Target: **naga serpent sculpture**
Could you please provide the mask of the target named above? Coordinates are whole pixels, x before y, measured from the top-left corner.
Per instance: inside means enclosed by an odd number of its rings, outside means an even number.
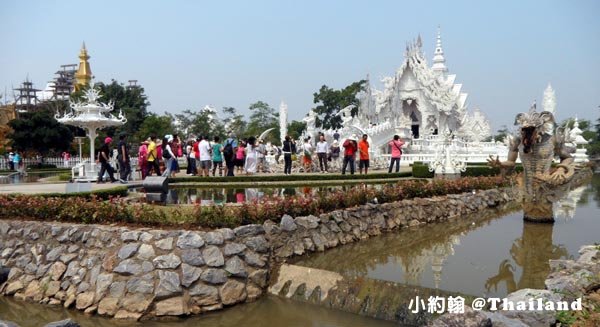
[[[497,157],[488,159],[489,165],[494,168],[500,168],[503,176],[505,176],[513,171],[517,158],[520,157],[523,167],[523,177],[520,181],[524,191],[522,195],[525,220],[535,222],[554,222],[552,210],[552,202],[548,199],[552,189],[567,183],[573,178],[575,171],[574,160],[571,154],[575,149],[564,144],[569,134],[556,129],[553,113],[546,111],[537,113],[535,103],[528,113],[519,113],[515,119],[515,125],[520,126],[519,131],[510,141],[508,157],[506,161],[501,162]],[[552,162],[557,155],[561,161],[555,168],[551,169]]]

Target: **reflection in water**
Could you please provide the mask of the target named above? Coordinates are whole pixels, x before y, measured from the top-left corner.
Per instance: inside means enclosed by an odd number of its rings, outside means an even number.
[[[241,326],[254,327],[289,326],[326,326],[330,327],[361,326],[398,327],[398,325],[390,322],[368,318],[340,311],[303,303],[290,301],[270,296],[266,296],[256,302],[240,305],[221,311],[185,318],[172,318],[139,322],[118,320],[95,316],[86,315],[75,309],[68,310],[63,308],[31,303],[26,303],[10,298],[0,297],[0,319],[17,322],[22,327],[35,327],[42,326],[50,322],[71,318],[83,327],[112,327],[116,326],[129,327],[200,327]]]
[[[421,226],[416,229],[408,229],[372,238],[338,248],[296,259],[296,264],[327,270],[331,270],[347,275],[361,276],[434,288],[480,296],[484,295],[501,297],[513,291],[524,288],[544,288],[544,280],[550,272],[549,259],[570,258],[577,253],[580,246],[597,242],[597,232],[600,228],[600,199],[594,200],[593,196],[600,190],[600,176],[595,175],[592,183],[563,193],[563,198],[553,200],[558,209],[565,210],[574,218],[567,220],[559,219],[553,225],[522,222],[523,212],[518,211],[522,206],[517,202],[501,208],[439,224]],[[552,216],[552,206],[544,211]],[[557,209],[559,214],[565,212]]]
[[[444,264],[447,258],[455,254],[455,247],[461,244],[460,239],[469,232],[490,224],[492,220],[518,209],[518,204],[514,203],[482,213],[440,224],[436,224],[403,230],[393,234],[382,235],[368,240],[333,249],[321,254],[306,255],[295,262],[295,264],[336,271],[346,275],[366,276],[421,286],[439,288],[443,279],[443,272]],[[425,275],[431,272],[431,283],[423,281]]]
[[[583,197],[585,190],[592,190],[588,185],[584,185],[576,188],[572,190],[565,196],[557,202],[556,210],[555,211],[557,216],[562,217],[566,219],[572,219],[575,215],[577,206],[582,200],[587,199],[587,196]],[[585,204],[584,202],[580,204]]]
[[[167,199],[167,204],[205,205],[229,203],[243,203],[249,201],[258,200],[262,199],[266,196],[277,196],[286,197],[296,195],[306,196],[311,197],[321,193],[325,194],[338,191],[349,192],[359,187],[367,187],[367,185],[354,184],[356,185],[328,186],[292,186],[252,188],[218,187],[207,188],[189,187],[170,187]],[[369,184],[368,187],[379,188],[386,184]]]
[[[46,173],[42,174],[36,173],[29,173],[26,175],[21,175],[12,173],[9,175],[4,175],[0,176],[0,184],[12,184],[31,183],[36,182],[43,178],[51,177],[59,175],[57,173]]]
[[[514,274],[515,268],[507,258],[500,263],[498,275],[488,278],[485,286],[487,291],[490,292],[492,287],[497,291],[499,283],[504,282],[508,293],[513,292],[519,289],[527,288],[544,289],[545,287],[544,281],[550,272],[549,260],[554,260],[569,256],[565,246],[553,245],[553,230],[554,226],[550,224],[541,224],[524,222],[523,227],[522,236],[513,242],[510,252],[512,258],[516,264],[522,268],[522,273],[519,282],[516,282]]]

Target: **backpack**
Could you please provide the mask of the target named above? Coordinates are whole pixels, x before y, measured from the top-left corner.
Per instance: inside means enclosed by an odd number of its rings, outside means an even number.
[[[162,157],[165,159],[170,159],[171,157],[171,155],[167,149],[166,151],[166,147],[165,147],[162,152]]]
[[[227,158],[231,158],[233,155],[233,145],[232,147],[233,140],[229,140],[231,141],[228,141],[223,149],[223,153],[226,159]]]

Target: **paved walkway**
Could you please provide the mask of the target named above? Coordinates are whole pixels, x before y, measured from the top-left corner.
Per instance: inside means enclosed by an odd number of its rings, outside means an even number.
[[[70,192],[83,191],[93,191],[113,188],[115,187],[127,185],[129,187],[142,187],[142,180],[129,181],[129,184],[111,183],[98,184],[94,182],[88,183],[49,182],[39,181],[41,182],[11,184],[0,184],[0,194],[32,194],[55,193],[67,193],[68,188]],[[269,176],[284,175],[280,173],[273,174],[256,174],[259,176]],[[185,170],[181,170],[177,175],[179,177],[186,177]],[[381,170],[376,171],[370,171],[369,174],[374,173],[382,173],[387,171]],[[409,171],[411,167],[401,167],[401,171]],[[298,173],[293,176],[301,176],[306,174],[302,173]],[[302,179],[291,183],[303,183]],[[324,181],[322,182],[328,183],[332,182],[331,180]],[[356,183],[358,180],[352,180],[351,183]],[[310,173],[316,175],[321,175],[317,173]],[[251,182],[255,184],[257,182]]]

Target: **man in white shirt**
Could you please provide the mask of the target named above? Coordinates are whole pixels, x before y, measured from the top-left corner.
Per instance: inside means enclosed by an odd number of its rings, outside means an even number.
[[[329,149],[328,143],[327,143],[323,134],[321,134],[320,137],[319,141],[316,146],[316,152],[319,160],[320,170],[321,168],[321,173],[326,173],[328,172],[327,159],[328,147]]]
[[[209,170],[211,169],[212,159],[212,149],[207,136],[203,135],[201,141],[198,146],[200,154],[199,158],[200,160],[200,167],[198,167],[199,173],[200,176],[204,176],[209,177]]]

